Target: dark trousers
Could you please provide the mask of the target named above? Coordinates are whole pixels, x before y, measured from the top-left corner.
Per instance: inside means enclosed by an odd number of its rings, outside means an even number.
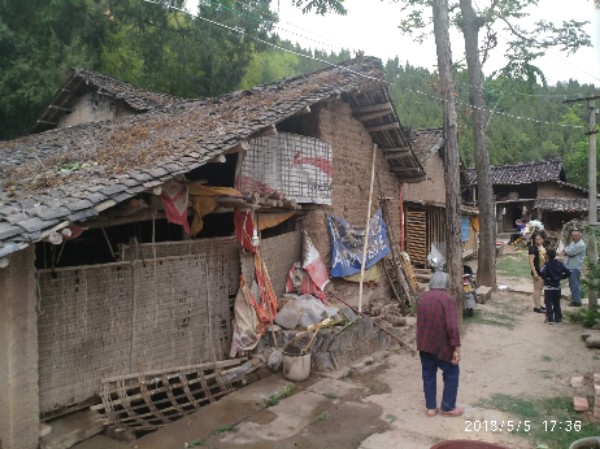
[[[444,384],[441,408],[444,411],[450,411],[456,408],[456,400],[459,382],[459,366],[439,359],[433,354],[422,351],[420,351],[420,355],[422,367],[422,373],[423,385],[427,409],[433,409],[437,408],[437,402],[436,398],[437,388],[437,372],[438,368],[442,370],[442,375]]]
[[[561,294],[561,290],[544,290],[544,299],[546,310],[547,322],[558,322],[562,321],[562,315],[560,301]]]

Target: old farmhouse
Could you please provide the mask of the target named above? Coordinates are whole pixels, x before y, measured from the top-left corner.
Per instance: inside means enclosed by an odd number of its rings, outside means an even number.
[[[549,231],[561,231],[563,223],[575,218],[581,218],[587,215],[588,205],[588,194],[587,190],[576,185],[568,183],[561,158],[552,160],[512,165],[493,166],[491,170],[491,176],[496,203],[496,220],[498,232],[512,232],[517,219],[529,220],[534,219],[541,220]],[[476,177],[475,170],[467,170],[468,181],[476,199]]]
[[[433,245],[441,252],[445,253],[446,211],[446,190],[444,176],[444,141],[442,129],[415,130],[411,134],[413,150],[424,168],[426,175],[425,179],[416,183],[406,184],[403,188],[404,220],[404,246],[414,264],[423,267],[427,265],[427,256]],[[478,242],[478,211],[473,205],[464,203],[461,207],[461,240],[464,257],[469,257],[476,253]],[[461,171],[461,185],[466,184],[466,176]]]
[[[77,71],[39,119],[34,135],[0,143],[0,307],[0,441],[3,449],[37,449],[39,423],[97,402],[102,380],[135,373],[227,360],[232,342],[233,303],[243,279],[267,285],[265,270],[275,295],[282,295],[290,267],[301,258],[303,233],[308,235],[330,269],[332,244],[326,223],[331,215],[363,227],[368,204],[371,155],[376,145],[377,198],[385,198],[388,205],[387,226],[400,235],[400,184],[424,180],[424,170],[394,112],[378,59],[359,58],[309,74],[214,98],[189,101],[147,92],[91,72]]]

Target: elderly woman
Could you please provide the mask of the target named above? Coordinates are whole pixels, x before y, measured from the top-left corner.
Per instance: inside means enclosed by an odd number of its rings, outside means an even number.
[[[461,416],[464,412],[463,408],[455,407],[459,381],[459,366],[461,345],[458,324],[456,300],[446,291],[449,285],[449,277],[447,273],[438,271],[433,274],[429,284],[431,290],[421,293],[418,303],[417,314],[417,347],[419,351],[422,367],[422,376],[425,399],[428,416],[432,417],[439,413],[436,397],[436,382],[438,369],[442,369],[444,385],[441,406],[441,412],[443,416]]]
[[[544,281],[541,275],[541,269],[546,261],[546,250],[544,246],[544,240],[541,234],[537,233],[533,237],[531,245],[528,252],[529,256],[529,263],[534,287],[533,292],[534,312],[539,313],[545,313],[546,308],[541,306],[541,297],[544,285]]]

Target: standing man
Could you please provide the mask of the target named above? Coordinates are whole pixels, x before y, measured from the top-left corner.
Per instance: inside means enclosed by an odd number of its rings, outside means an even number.
[[[449,275],[444,272],[434,272],[429,284],[430,290],[421,294],[419,299],[417,311],[417,347],[419,351],[421,360],[423,385],[428,416],[433,417],[439,412],[436,399],[437,387],[437,375],[438,367],[442,372],[444,384],[441,408],[442,416],[460,416],[464,413],[464,409],[455,407],[459,381],[460,339],[458,326],[457,305],[456,300],[446,291],[449,285]]]
[[[581,292],[581,285],[580,281],[581,277],[581,272],[585,255],[586,246],[583,240],[581,231],[577,230],[573,230],[571,233],[571,242],[565,249],[565,254],[567,258],[564,266],[571,271],[569,278],[569,287],[571,291],[571,301],[569,305],[575,307],[579,307],[582,305]]]
[[[544,281],[540,275],[542,267],[546,261],[546,250],[544,246],[544,237],[539,233],[532,234],[533,242],[528,251],[529,257],[529,262],[533,283],[533,290],[534,312],[543,313],[547,310],[541,306],[541,297],[544,285]]]

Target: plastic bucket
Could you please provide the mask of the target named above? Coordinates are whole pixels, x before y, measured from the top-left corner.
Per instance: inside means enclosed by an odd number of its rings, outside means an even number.
[[[596,437],[590,437],[578,440],[572,443],[569,447],[569,449],[600,449],[600,436]]]
[[[481,441],[467,440],[452,440],[438,443],[429,449],[508,449],[504,446]]]
[[[283,374],[286,379],[294,381],[301,381],[305,380],[310,376],[311,358],[311,353],[305,354],[292,354],[283,352]]]

